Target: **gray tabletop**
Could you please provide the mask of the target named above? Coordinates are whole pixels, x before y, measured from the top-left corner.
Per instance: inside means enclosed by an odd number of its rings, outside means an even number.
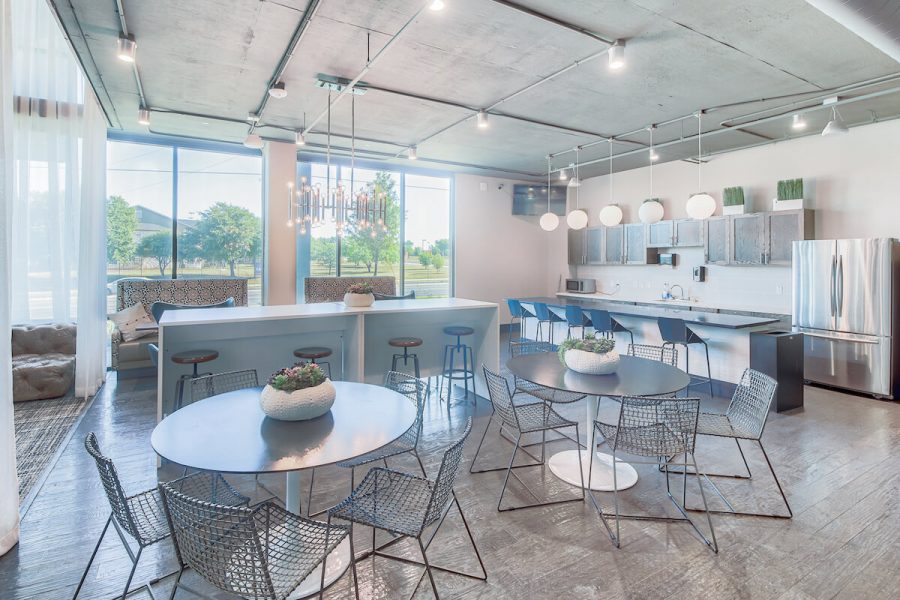
[[[214,396],[191,404],[168,416],[156,426],[151,437],[152,447],[160,456],[178,464],[192,468],[223,473],[253,473],[286,472],[337,463],[375,450],[399,438],[413,424],[416,414],[415,405],[405,396],[380,386],[347,382],[333,382],[337,392],[335,402],[330,412],[318,418],[306,421],[278,421],[265,416],[259,407],[260,388],[251,388]]]
[[[516,357],[509,360],[506,365],[512,373],[518,377],[549,388],[596,396],[620,397],[625,396],[654,396],[674,393],[686,387],[690,382],[689,376],[678,368],[656,361],[630,356],[621,356],[616,373],[605,375],[586,375],[569,370],[560,362],[556,353],[539,353]]]
[[[567,305],[580,307],[584,309],[596,309],[607,310],[613,315],[655,319],[661,317],[677,318],[683,319],[686,323],[731,329],[739,329],[777,323],[780,319],[769,317],[758,317],[712,312],[706,312],[691,310],[687,307],[672,308],[651,306],[628,303],[588,299],[576,299],[556,297],[529,297],[525,298],[517,298],[521,303],[530,304],[536,302],[542,302],[563,311]]]

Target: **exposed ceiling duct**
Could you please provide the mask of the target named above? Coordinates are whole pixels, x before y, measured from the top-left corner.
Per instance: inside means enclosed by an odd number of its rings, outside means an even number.
[[[875,47],[900,63],[900,3],[893,0],[807,0],[807,2]]]

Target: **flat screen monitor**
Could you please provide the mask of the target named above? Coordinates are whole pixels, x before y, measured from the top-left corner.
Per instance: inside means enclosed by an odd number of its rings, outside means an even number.
[[[525,215],[538,216],[547,212],[547,185],[540,185],[514,184],[512,215]],[[550,186],[550,211],[563,217],[566,213],[567,186]]]

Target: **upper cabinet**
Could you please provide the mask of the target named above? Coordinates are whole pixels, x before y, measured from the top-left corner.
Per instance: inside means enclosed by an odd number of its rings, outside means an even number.
[[[648,247],[659,248],[666,248],[674,246],[674,221],[659,221],[659,222],[648,225],[649,233]]]
[[[599,265],[603,264],[603,245],[604,231],[602,227],[593,227],[585,230],[585,263],[591,265]]]
[[[708,264],[728,264],[729,260],[729,217],[712,217],[706,220],[703,224],[705,231],[704,237],[705,241],[704,249],[705,261]]]
[[[641,223],[625,224],[625,264],[634,265],[654,264],[658,262],[656,249],[648,247],[648,243],[649,227]]]
[[[585,241],[586,237],[584,229],[580,230],[569,229],[567,233],[568,239],[568,264],[573,266],[584,265],[586,260],[585,253]]]
[[[702,222],[694,219],[681,219],[673,222],[674,228],[673,247],[702,247],[704,244],[704,228]]]
[[[603,247],[604,245],[603,264],[624,264],[624,225],[605,228]]]
[[[799,210],[769,212],[709,218],[705,225],[705,259],[707,264],[714,264],[744,266],[775,265],[789,266],[791,262],[792,242],[814,238],[814,226],[813,211],[806,209]]]
[[[792,259],[792,242],[797,241],[814,239],[814,215],[812,210],[804,209],[803,210],[781,211],[765,213],[766,259],[766,264],[777,265],[791,265]]]
[[[730,263],[738,265],[760,265],[765,264],[765,220],[764,213],[757,213],[732,216],[730,220],[730,228],[729,233],[731,241]]]

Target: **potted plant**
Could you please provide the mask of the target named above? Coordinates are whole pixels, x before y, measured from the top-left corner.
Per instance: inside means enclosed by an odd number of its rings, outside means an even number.
[[[803,197],[804,192],[803,179],[799,178],[798,179],[782,180],[777,183],[777,197],[773,202],[773,210],[777,211],[803,209],[805,203]]]
[[[745,214],[745,205],[744,192],[742,187],[729,187],[724,189],[723,196],[723,215]]]
[[[346,306],[359,307],[364,307],[371,306],[375,299],[373,292],[375,288],[369,283],[357,283],[350,286],[347,290],[344,296],[344,302]]]
[[[328,413],[334,403],[336,391],[332,383],[318,365],[313,363],[299,363],[293,366],[281,369],[270,377],[260,396],[260,407],[268,417],[280,420],[295,421],[312,419]]]
[[[559,359],[567,368],[580,373],[592,375],[600,375],[614,373],[618,366],[620,359],[619,355],[615,349],[615,341],[607,338],[599,338],[594,335],[590,335],[582,339],[568,339],[561,343],[558,350]]]

